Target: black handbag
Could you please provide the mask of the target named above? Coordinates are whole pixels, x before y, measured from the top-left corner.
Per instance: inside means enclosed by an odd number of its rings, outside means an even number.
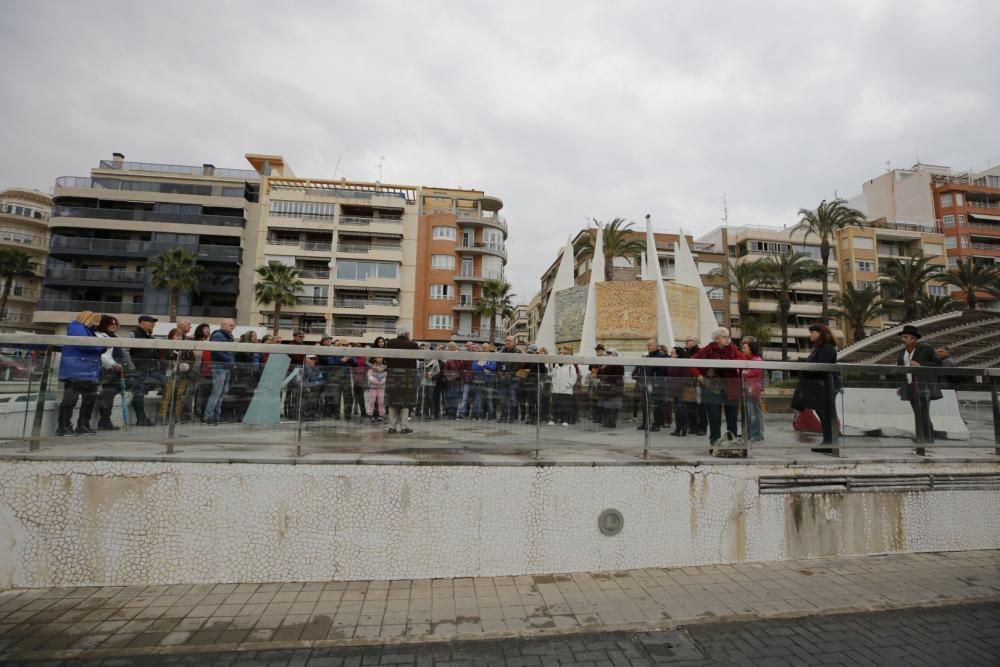
[[[791,401],[790,408],[796,411],[804,411],[808,406],[806,402],[805,394],[801,381],[795,388]]]

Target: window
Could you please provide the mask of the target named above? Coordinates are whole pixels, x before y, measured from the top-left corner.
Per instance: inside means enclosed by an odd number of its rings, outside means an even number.
[[[947,291],[946,287],[939,285],[928,285],[928,294],[932,296],[947,296]]]
[[[958,217],[957,221],[959,226],[962,226],[966,224],[966,216],[963,214],[959,214]]]
[[[946,236],[944,244],[945,248],[952,249],[957,248],[957,238],[952,236]]]
[[[872,281],[858,280],[855,286],[857,290],[863,290],[869,287],[874,286],[878,287],[880,285],[879,281]]]
[[[958,258],[954,257],[947,257],[947,263],[948,269],[958,269]]]
[[[963,193],[955,193],[954,196],[955,206],[960,207],[964,205],[963,197]]]
[[[940,194],[940,207],[953,207],[953,198],[951,193]]]
[[[454,270],[455,266],[455,257],[452,255],[440,255],[434,254],[431,259],[431,269],[441,269]]]
[[[721,326],[728,326],[728,322],[723,311],[714,310],[713,314],[717,323]]]
[[[866,260],[860,260],[856,262],[856,271],[875,272],[874,262]]]
[[[864,237],[853,237],[852,240],[854,248],[860,250],[870,250],[874,249],[874,243],[873,239]]]
[[[429,315],[429,329],[448,330],[452,329],[452,315]]]
[[[939,255],[943,254],[943,247],[941,244],[933,243],[924,243],[924,255]]]
[[[955,215],[946,215],[942,217],[942,224],[944,228],[953,227],[955,223]]]
[[[454,299],[454,288],[452,285],[442,284],[432,284],[430,287],[430,299]]]
[[[348,260],[341,260],[336,262],[337,278],[349,280],[366,280],[378,278],[385,279],[398,278],[399,264],[394,262],[372,262]]]
[[[456,229],[453,227],[435,226],[432,231],[432,238],[438,240],[456,240]]]
[[[966,248],[970,247],[970,245],[969,236],[965,235],[961,235],[961,246],[962,248]]]
[[[270,213],[274,216],[285,217],[295,217],[311,219],[332,219],[334,216],[334,211],[335,205],[331,203],[321,203],[300,201],[278,200],[272,200]]]
[[[721,264],[713,262],[698,262],[697,265],[699,274],[704,275],[711,275],[715,271],[721,271]]]
[[[1000,188],[1000,175],[987,175],[986,179],[987,181],[987,186],[993,188]]]
[[[722,288],[716,287],[706,289],[706,293],[709,299],[724,299],[724,292]]]
[[[612,258],[612,263],[614,268],[619,269],[634,269],[632,258],[616,256]]]

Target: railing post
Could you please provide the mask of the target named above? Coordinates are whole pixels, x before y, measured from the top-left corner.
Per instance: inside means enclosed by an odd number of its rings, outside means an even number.
[[[650,404],[650,388],[648,382],[648,374],[647,367],[641,367],[640,377],[642,378],[642,388],[644,436],[644,441],[642,459],[648,459],[649,455],[650,441],[650,432],[654,409]]]
[[[53,346],[47,346],[42,372],[39,385],[39,392],[33,421],[31,437],[29,445],[29,451],[37,451],[40,447],[41,432],[44,416],[46,397],[48,386],[48,380],[51,368],[53,353]]]
[[[836,401],[839,394],[837,390],[836,376],[836,372],[830,372],[827,376],[827,386],[828,408],[831,421],[832,419],[831,434],[831,455],[835,457],[840,457],[839,441],[840,433],[840,424],[836,407]]]
[[[541,375],[541,364],[538,364],[536,371],[536,402],[535,425],[535,431],[536,449],[534,454],[534,458],[539,458],[540,454],[540,437],[541,415],[542,373]]]
[[[994,454],[1000,457],[1000,402],[994,377],[988,375],[984,377],[990,384],[993,419],[994,441],[995,447]]]
[[[30,410],[30,397],[32,386],[34,363],[34,357],[29,353],[29,372],[27,392],[27,399],[25,402],[25,411],[22,426],[22,438],[27,434],[28,416]]]
[[[174,442],[176,422],[176,416],[175,418],[177,396],[180,379],[181,352],[177,349],[177,356],[174,361],[172,383],[168,380],[167,385],[170,390],[170,394],[168,404],[168,434],[166,446],[166,454],[174,454]]]
[[[301,443],[303,426],[302,421],[302,409],[305,378],[305,370],[306,366],[304,355],[299,369],[300,371],[298,393],[297,412],[296,447],[296,457],[302,457]]]

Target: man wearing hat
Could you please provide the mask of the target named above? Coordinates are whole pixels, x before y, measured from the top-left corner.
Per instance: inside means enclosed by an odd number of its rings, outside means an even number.
[[[160,367],[158,350],[141,348],[125,348],[126,365],[132,377],[132,410],[136,417],[136,426],[154,426],[155,422],[148,419],[145,413],[145,397],[149,390],[157,388],[163,384],[163,377]],[[152,333],[158,319],[150,315],[140,315],[138,319],[138,325],[127,337],[142,340],[153,340]]]
[[[915,442],[919,444],[932,444],[934,440],[933,426],[929,413],[930,401],[942,398],[942,394],[934,376],[927,375],[905,374],[904,383],[897,391],[901,399],[909,402],[914,413],[915,423]],[[908,367],[932,366],[941,367],[941,362],[931,346],[920,342],[921,334],[914,325],[905,325],[899,334],[904,348],[897,354],[897,365]],[[924,454],[924,450],[921,446],[916,452],[919,456]]]

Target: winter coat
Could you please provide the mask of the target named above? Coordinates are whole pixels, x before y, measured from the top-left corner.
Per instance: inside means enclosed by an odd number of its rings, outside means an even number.
[[[792,399],[791,407],[796,410],[812,409],[825,411],[829,409],[831,395],[828,386],[829,374],[825,372],[811,371],[803,371]],[[833,364],[837,362],[837,349],[831,344],[828,343],[814,347],[805,361],[811,363]],[[836,392],[836,386],[831,388]],[[833,383],[836,384],[836,376]]]
[[[569,363],[564,364],[553,364],[551,368],[551,386],[553,394],[569,395],[573,393],[575,385],[579,380],[581,376],[577,365]]]
[[[744,396],[759,400],[762,394],[763,388],[763,369],[742,369],[743,387]],[[762,361],[761,355],[751,355],[748,360],[751,361]]]
[[[101,347],[81,347],[68,345],[63,347],[59,368],[59,380],[64,381],[81,381],[99,383],[101,368],[101,357],[106,348]],[[95,333],[75,319],[67,327],[67,336],[90,337],[96,337]]]
[[[705,377],[705,383],[702,390],[717,394],[725,394],[726,398],[734,401],[740,397],[739,369],[719,368],[691,368],[690,373],[694,378]],[[705,346],[691,357],[697,359],[724,360],[746,360],[741,352],[732,343],[722,348],[714,342]]]
[[[235,352],[229,351],[217,351],[213,350],[211,353],[211,365],[215,368],[222,368],[231,369],[236,363]],[[234,342],[234,338],[232,334],[221,329],[213,332],[208,340],[211,342]]]
[[[367,378],[367,386],[372,389],[379,389],[385,387],[387,379],[387,371],[385,365],[381,364],[374,364],[368,366],[366,378]]]

